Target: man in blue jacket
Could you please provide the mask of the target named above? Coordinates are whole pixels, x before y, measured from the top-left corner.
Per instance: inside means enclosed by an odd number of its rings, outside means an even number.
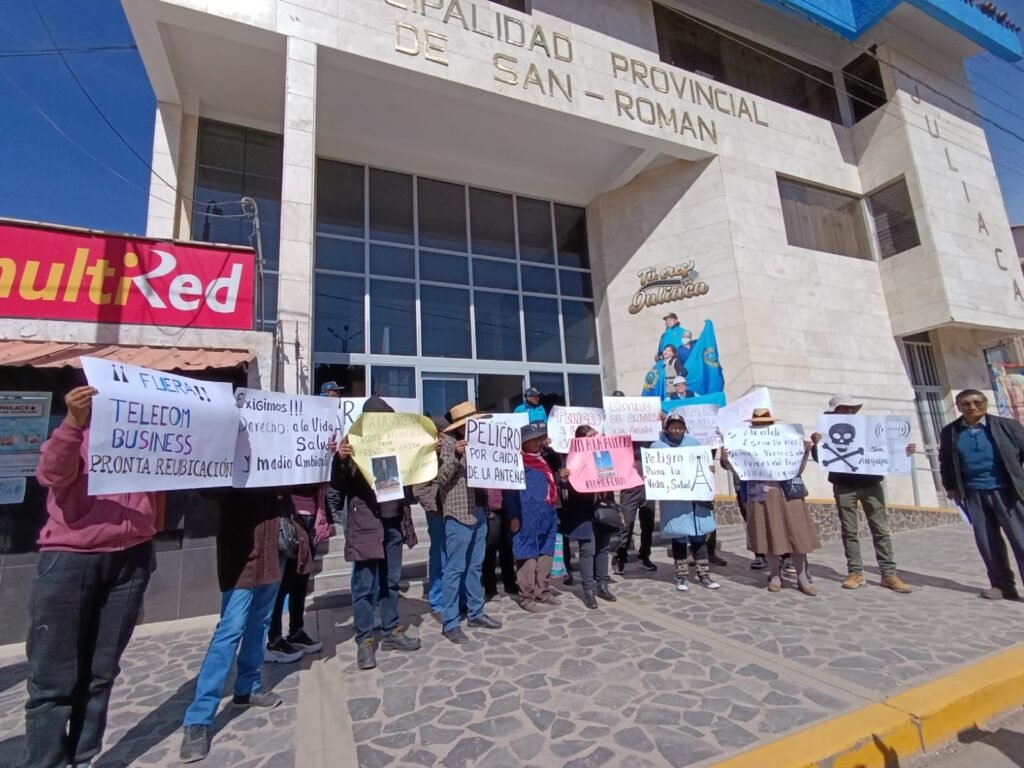
[[[514,413],[528,413],[529,423],[539,422],[546,424],[547,420],[547,414],[544,408],[540,404],[540,400],[541,392],[533,387],[531,387],[524,391],[524,402],[514,409]]]

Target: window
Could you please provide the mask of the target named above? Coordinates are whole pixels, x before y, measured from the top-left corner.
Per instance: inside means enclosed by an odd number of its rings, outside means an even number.
[[[568,373],[570,405],[574,406],[589,407],[603,407],[603,396],[601,390],[601,377],[596,374],[576,374]]]
[[[871,259],[871,252],[867,237],[861,202],[858,197],[779,177],[778,182],[787,237],[789,245],[858,258]]]
[[[417,355],[416,288],[415,283],[373,279],[370,283],[371,353],[391,355]]]
[[[372,394],[383,397],[412,398],[417,398],[416,385],[416,375],[415,368],[410,367],[372,366]]]
[[[519,295],[513,294],[491,292],[476,290],[474,296],[477,348],[477,357],[481,359],[502,360],[522,360],[519,314]]]
[[[831,121],[840,123],[840,115],[831,72],[757,43],[693,17],[654,3],[655,21],[660,57],[663,62]]]
[[[886,103],[887,97],[878,60],[874,55],[875,47],[871,46],[870,53],[863,53],[843,68],[843,77],[853,116],[854,122],[858,122]]]
[[[530,0],[490,0],[493,4],[502,6],[525,13],[530,13]]]
[[[468,290],[423,284],[420,288],[421,307],[422,355],[429,357],[442,357],[471,358],[470,305]]]
[[[541,392],[540,403],[549,414],[554,405],[567,405],[564,377],[561,373],[529,372],[529,386],[536,388]]]
[[[360,353],[364,351],[364,279],[335,275],[318,275],[315,284],[315,297],[314,350],[344,354]]]
[[[920,245],[920,241],[906,180],[902,178],[895,182],[869,195],[867,199],[875,227],[881,258],[885,259]]]

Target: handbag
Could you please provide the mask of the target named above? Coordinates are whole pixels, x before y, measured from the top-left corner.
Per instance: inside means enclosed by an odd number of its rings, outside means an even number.
[[[789,500],[803,499],[807,497],[809,493],[808,489],[800,476],[781,482],[781,489],[786,499]]]
[[[287,559],[298,559],[300,543],[299,537],[295,529],[295,524],[290,516],[279,516],[278,547],[279,553]]]
[[[623,530],[627,527],[624,518],[621,507],[614,500],[608,499],[601,499],[596,502],[594,513],[594,521],[601,525],[618,530]]]

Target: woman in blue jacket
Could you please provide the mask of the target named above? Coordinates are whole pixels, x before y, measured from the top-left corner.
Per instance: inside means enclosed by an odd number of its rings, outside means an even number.
[[[713,502],[673,500],[664,500],[660,502],[661,516],[661,534],[672,539],[672,553],[675,564],[676,586],[677,591],[688,591],[688,581],[689,568],[687,554],[688,547],[694,556],[699,584],[710,589],[718,589],[719,585],[710,575],[707,537],[716,530]],[[674,410],[667,415],[660,440],[652,444],[652,448],[678,448],[700,446],[699,440],[687,435],[685,421],[681,410]]]

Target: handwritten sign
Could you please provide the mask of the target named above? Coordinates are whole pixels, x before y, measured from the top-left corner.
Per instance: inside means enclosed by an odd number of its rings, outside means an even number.
[[[780,481],[794,478],[799,474],[804,455],[803,435],[800,426],[789,424],[776,424],[764,427],[732,429],[725,433],[725,445],[730,463],[742,480]]]
[[[466,427],[466,463],[468,487],[518,490],[526,487],[521,445],[520,419],[507,419],[503,414],[468,420]]]
[[[368,397],[345,397],[343,398],[323,398],[332,400],[338,404],[337,417],[339,430],[338,435],[339,440],[347,434],[352,426],[361,414],[364,405]],[[381,397],[385,402],[393,408],[395,412],[404,413],[416,413],[420,411],[418,399],[412,398]]]
[[[598,431],[602,431],[605,415],[603,409],[590,407],[572,407],[554,406],[550,412],[547,427],[552,449],[559,453],[568,453],[570,443],[575,437],[575,432],[579,426],[588,425]]]
[[[638,487],[643,481],[635,469],[632,442],[630,436],[606,436],[572,439],[565,466],[570,470],[569,482],[575,490],[582,493],[589,493],[618,490]]]
[[[750,392],[738,399],[720,408],[717,416],[719,428],[722,434],[734,428],[746,426],[746,420],[750,418],[754,409],[761,408],[772,409],[771,397],[768,388],[761,387]]]
[[[100,392],[93,400],[88,449],[88,490],[91,495],[229,486],[232,482],[235,447],[239,424],[239,413],[229,383],[208,382],[104,359],[82,357],[81,362],[88,382]]]
[[[354,423],[348,433],[348,439],[354,450],[353,458],[363,476],[372,486],[375,482],[372,461],[374,457],[397,456],[401,479],[407,485],[428,482],[436,477],[438,469],[437,457],[435,449],[436,429],[430,418],[413,413],[363,413]]]
[[[710,467],[713,462],[710,446],[696,447],[641,449],[646,496],[647,500],[688,500],[713,501],[715,496],[715,476]]]
[[[636,442],[652,442],[658,439],[661,429],[661,408],[657,400],[649,397],[605,397],[604,402],[605,423],[603,432],[607,435],[629,435]]]
[[[338,399],[295,395],[244,388],[236,389],[235,398],[240,417],[234,458],[233,485],[237,487],[258,487],[328,482],[330,478],[332,458],[328,445],[338,430]]]
[[[686,433],[700,441],[704,445],[717,448],[722,444],[718,429],[717,415],[720,407],[710,404],[702,405],[685,405],[677,408],[683,412],[686,426]]]
[[[900,416],[850,415],[840,414],[823,414],[818,417],[817,428],[823,437],[818,447],[818,459],[822,468],[830,472],[869,475],[908,474],[911,470],[911,461],[906,452],[911,433],[910,419]]]

